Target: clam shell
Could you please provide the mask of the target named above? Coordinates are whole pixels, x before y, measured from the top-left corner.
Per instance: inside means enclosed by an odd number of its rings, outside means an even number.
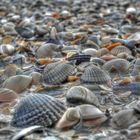
[[[137,116],[134,116],[134,110],[132,109],[128,109],[126,110],[122,110],[117,113],[112,117],[111,124],[112,127],[118,129],[122,129],[127,128],[132,124],[138,121],[139,120],[135,117]]]
[[[10,102],[16,99],[17,99],[18,96],[17,96],[16,92],[15,92],[12,90],[4,88],[0,88],[0,102]]]
[[[52,57],[53,56],[53,52],[58,51],[60,50],[59,46],[55,44],[50,43],[46,43],[48,44],[45,44],[39,47],[39,48],[36,53],[37,57],[39,58]]]
[[[108,83],[111,79],[110,77],[105,71],[94,65],[87,67],[84,72],[82,76],[80,78],[81,82],[84,83],[93,83],[100,84],[104,84]]]
[[[3,83],[3,88],[11,89],[12,90],[16,92],[16,93],[20,93],[27,89],[30,85],[32,81],[32,77],[23,75],[18,75],[10,77]]]
[[[5,54],[12,55],[15,51],[15,50],[14,46],[13,46],[9,44],[4,44],[0,45],[0,54]]]
[[[109,53],[109,50],[106,48],[102,48],[97,51],[97,56],[100,57],[104,55]]]
[[[80,86],[75,86],[71,88],[70,88],[66,94],[66,99],[68,103],[77,105],[78,104],[91,104],[97,106],[99,106],[99,101],[95,94],[88,89],[84,87]]]
[[[123,59],[121,59],[117,58],[119,59],[114,59],[107,62],[103,65],[103,69],[109,72],[112,68],[113,68],[119,72],[125,72],[129,69],[130,65],[130,64],[127,60]]]
[[[47,95],[41,94],[35,94],[33,95],[29,95],[23,98],[16,107],[11,123],[12,126],[17,127],[27,127],[35,125],[40,125],[45,127],[49,127],[53,125],[60,119],[63,114],[65,110],[66,109],[64,104],[55,98]]]
[[[118,57],[114,57],[116,56],[109,54],[105,54],[107,55],[104,55],[100,58],[106,61],[109,61]]]
[[[112,54],[116,56],[119,54],[124,52],[131,55],[131,51],[126,47],[124,46],[118,46],[116,47],[111,50],[111,54]]]
[[[89,48],[82,51],[82,52],[87,55],[89,55],[93,57],[96,57],[97,55],[97,50],[92,48]]]
[[[44,82],[47,84],[60,84],[66,80],[68,76],[72,74],[75,68],[70,64],[66,62],[57,62],[55,63],[49,64],[45,67],[43,75]]]

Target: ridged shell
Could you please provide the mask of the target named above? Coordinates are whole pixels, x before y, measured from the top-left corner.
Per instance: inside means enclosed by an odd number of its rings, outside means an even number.
[[[131,55],[131,51],[126,47],[124,46],[118,46],[116,47],[111,50],[111,54],[112,54],[116,56],[119,54],[124,52]]]
[[[58,45],[50,43],[46,44],[45,44],[41,46],[40,46],[36,53],[38,58],[52,57],[53,55],[54,50],[55,51],[59,51],[60,47],[59,49]]]
[[[32,77],[23,75],[18,75],[10,77],[3,83],[3,88],[11,89],[12,90],[16,92],[16,93],[20,93],[27,89],[30,85],[32,81]]]
[[[112,117],[111,124],[112,127],[118,129],[122,129],[127,128],[132,124],[138,121],[136,117],[134,115],[134,110],[133,109],[129,109],[127,110],[122,110],[117,113]]]
[[[0,46],[0,54],[5,54],[12,55],[15,51],[15,50],[14,46],[7,44],[3,44],[1,45]]]
[[[0,88],[0,102],[10,102],[16,99],[17,98],[17,94],[12,90],[11,90],[4,88]]]
[[[104,65],[106,61],[100,58],[94,57],[96,58],[91,58],[91,62],[92,62],[100,66]]]
[[[88,89],[84,87],[80,86],[75,86],[71,88],[70,88],[66,94],[66,98],[67,102],[74,105],[83,104],[91,104],[97,106],[99,106],[99,101],[95,94]]]
[[[43,75],[44,82],[47,84],[60,84],[66,80],[68,76],[72,74],[74,70],[74,66],[71,65],[71,64],[64,62],[57,62],[55,63],[49,64],[45,67]]]
[[[89,48],[82,51],[82,52],[87,55],[89,55],[93,57],[96,57],[97,55],[97,50],[92,48]]]
[[[109,75],[103,70],[96,66],[92,65],[92,66],[87,67],[84,72],[82,76],[80,78],[81,82],[84,83],[90,83],[103,84],[107,84],[110,80],[111,79]]]
[[[17,105],[11,122],[11,125],[15,127],[27,127],[35,125],[39,125],[47,127],[54,125],[61,117],[66,109],[64,104],[55,98],[44,94],[35,94],[33,95],[29,95],[23,98]]]
[[[130,65],[130,64],[127,60],[123,59],[115,59],[111,60],[107,62],[103,65],[103,69],[107,71],[110,71],[112,68],[118,71],[119,72],[125,72],[129,69]]]

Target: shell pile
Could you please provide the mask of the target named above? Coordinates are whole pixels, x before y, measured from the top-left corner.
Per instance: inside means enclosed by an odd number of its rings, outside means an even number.
[[[36,140],[55,139],[68,140],[74,139],[79,140],[140,140],[140,0],[21,0],[0,0],[0,140],[17,140],[21,139]]]

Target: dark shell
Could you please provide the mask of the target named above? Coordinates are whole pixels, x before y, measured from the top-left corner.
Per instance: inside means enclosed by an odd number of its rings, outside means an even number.
[[[123,59],[114,59],[112,60],[111,60],[107,62],[103,65],[103,69],[109,72],[113,71],[112,70],[112,68],[116,70],[115,73],[116,71],[121,72],[125,72],[129,69],[130,65],[130,64],[127,60]]]
[[[60,84],[66,80],[68,76],[72,74],[75,68],[71,64],[64,62],[57,62],[55,63],[49,64],[45,67],[43,75],[44,82],[47,84]]]
[[[29,95],[23,98],[17,105],[14,113],[13,116],[11,123],[12,126],[17,127],[22,127],[22,128],[31,126],[35,125],[39,125],[47,127],[51,126],[57,122],[61,117],[66,109],[63,103],[53,97],[47,95],[41,94],[35,94],[33,95]]]
[[[127,47],[123,46],[118,46],[116,47],[111,50],[111,54],[116,55],[116,56],[121,53],[124,52],[131,55],[131,52]]]
[[[110,77],[105,71],[94,65],[87,67],[84,72],[80,79],[82,83],[91,83],[102,84],[106,84],[112,79]]]
[[[67,102],[74,105],[75,103],[75,105],[82,104],[91,104],[97,106],[99,106],[99,102],[98,99],[95,94],[88,89],[84,87],[80,86],[75,86],[71,88],[70,88],[66,94],[66,98]]]

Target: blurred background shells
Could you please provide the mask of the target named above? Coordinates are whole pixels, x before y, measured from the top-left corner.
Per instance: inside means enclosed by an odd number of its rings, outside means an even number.
[[[30,126],[35,125],[39,125],[49,127],[56,123],[63,114],[66,108],[65,107],[63,103],[56,99],[47,95],[39,94],[35,94],[37,95],[30,95],[26,97],[23,98],[17,105],[11,122],[12,126],[24,128]]]
[[[15,47],[9,44],[4,44],[0,45],[0,54],[4,54],[11,55],[15,52]]]

